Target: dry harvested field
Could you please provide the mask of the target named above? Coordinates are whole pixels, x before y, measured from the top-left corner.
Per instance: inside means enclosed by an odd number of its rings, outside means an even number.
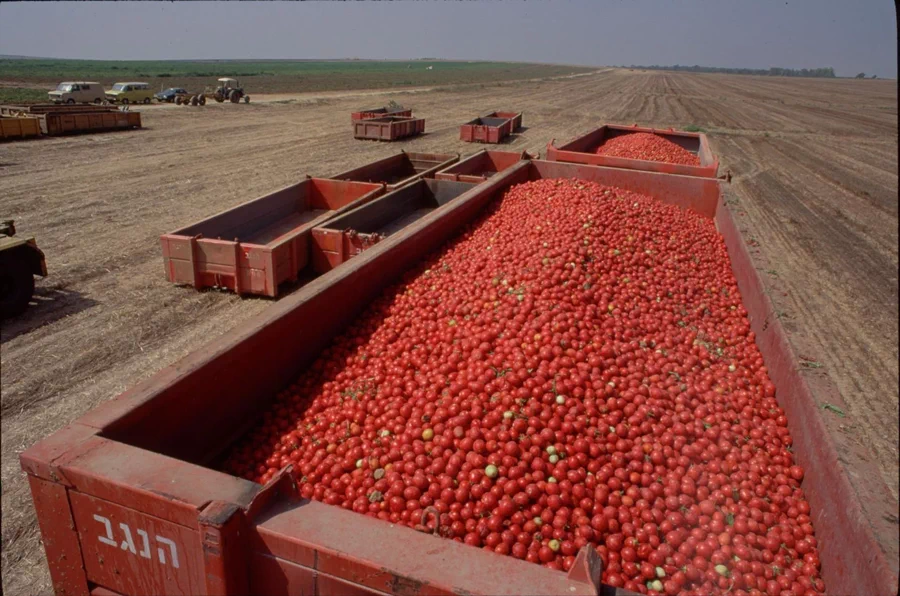
[[[898,491],[898,128],[896,82],[682,74],[607,69],[585,76],[471,88],[414,90],[403,93],[349,92],[264,96],[249,90],[255,102],[248,105],[210,104],[202,108],[152,106],[142,110],[145,130],[18,142],[0,146],[1,213],[15,218],[21,233],[35,234],[47,257],[50,276],[38,283],[37,304],[2,329],[2,563],[4,591],[9,594],[47,594],[51,589],[30,498],[16,455],[27,446],[268,307],[271,301],[175,287],[164,280],[158,235],[284,186],[306,174],[328,175],[404,149],[470,152],[481,148],[458,142],[458,124],[496,108],[522,110],[526,128],[503,148],[543,152],[551,137],[564,141],[603,122],[705,128],[725,168],[732,170],[737,213],[745,236],[759,251],[766,283],[809,375],[825,375],[838,387],[842,402],[809,414],[824,416],[838,444],[858,443],[870,446],[882,477],[858,480],[882,488],[883,499],[862,503],[875,516],[896,515]],[[407,143],[383,144],[352,140],[348,112],[392,99],[408,105],[427,120],[427,134]],[[884,548],[897,565],[897,534],[885,538]]]

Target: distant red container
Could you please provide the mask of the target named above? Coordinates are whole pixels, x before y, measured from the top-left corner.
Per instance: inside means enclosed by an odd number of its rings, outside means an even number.
[[[436,154],[400,151],[401,152],[354,169],[349,170],[330,177],[332,179],[379,183],[387,184],[387,191],[393,190],[421,178],[432,178],[436,172],[441,170],[458,161],[460,156],[458,153],[448,154]]]
[[[425,120],[420,118],[410,118],[388,116],[361,120],[353,122],[354,138],[387,141],[392,141],[423,133],[425,129]]]
[[[506,118],[512,120],[511,131],[509,132],[514,132],[519,129],[522,125],[523,113],[519,112],[508,112],[498,111],[486,115],[486,117]]]
[[[410,225],[435,210],[451,202],[477,185],[472,183],[443,180],[421,179],[331,219],[313,230],[313,268],[318,273],[324,273]]]
[[[460,127],[460,140],[467,142],[498,143],[510,134],[512,127],[512,121],[508,118],[491,117],[485,116],[473,120],[465,124]]]
[[[476,183],[482,182],[523,160],[538,159],[537,155],[533,156],[524,151],[519,153],[488,150],[484,149],[464,159],[458,163],[441,170],[433,176],[438,180],[447,180]]]
[[[276,297],[280,284],[286,281],[296,281],[310,261],[310,235],[313,228],[335,215],[366,203],[383,193],[385,187],[380,184],[308,178],[306,180],[162,236],[161,242],[167,278],[173,283],[192,285],[196,288],[213,287],[225,288],[240,294],[255,294]]]
[[[384,116],[405,117],[407,118],[412,117],[412,110],[400,108],[394,109],[386,107],[382,107],[380,108],[375,108],[365,109],[351,113],[351,122],[367,119],[376,118]]]
[[[712,154],[706,135],[702,133],[646,128],[636,126],[604,125],[557,148],[553,139],[548,143],[546,160],[622,168],[710,178],[716,178],[718,169],[718,159]],[[697,155],[701,165],[695,166],[616,157],[595,154],[594,151],[611,138],[638,132],[651,133],[662,137],[680,146]]]

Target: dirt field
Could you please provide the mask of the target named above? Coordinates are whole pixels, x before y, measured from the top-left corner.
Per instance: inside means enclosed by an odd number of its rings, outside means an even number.
[[[34,234],[46,254],[50,276],[38,283],[37,305],[2,328],[2,566],[4,591],[9,594],[47,594],[51,588],[28,491],[16,457],[25,447],[267,307],[271,301],[175,287],[164,280],[158,235],[294,182],[304,174],[328,175],[403,149],[470,152],[482,148],[458,142],[458,124],[496,108],[523,110],[526,129],[503,148],[544,152],[551,137],[564,141],[603,122],[681,127],[693,125],[706,129],[725,169],[730,167],[748,238],[760,244],[779,312],[814,374],[828,373],[842,393],[844,417],[824,408],[819,415],[834,417],[835,434],[871,446],[895,513],[898,493],[898,240],[897,99],[896,82],[773,78],[607,70],[587,76],[468,89],[379,94],[352,92],[259,96],[250,105],[210,104],[202,108],[155,106],[142,110],[145,130],[0,144],[0,175],[3,181],[2,215],[14,217],[21,234]],[[383,145],[351,139],[349,111],[391,99],[407,104],[427,120],[427,134],[409,142]],[[896,562],[897,542],[884,545]]]

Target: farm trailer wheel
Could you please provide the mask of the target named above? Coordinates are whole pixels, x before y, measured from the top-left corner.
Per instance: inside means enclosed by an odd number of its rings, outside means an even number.
[[[21,314],[26,308],[34,292],[34,278],[30,265],[23,259],[5,257],[0,260],[0,308],[0,320]]]

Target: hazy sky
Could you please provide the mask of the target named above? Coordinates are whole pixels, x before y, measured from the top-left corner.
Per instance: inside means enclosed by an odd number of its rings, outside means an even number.
[[[834,67],[839,76],[851,76],[861,71],[887,77],[897,77],[897,39],[895,5],[887,0],[561,0],[549,1],[497,0],[478,2],[435,1],[431,2],[148,2],[0,3],[0,54],[97,59],[328,58],[358,57],[404,59],[418,57],[536,61],[591,65],[668,64],[754,67]]]

